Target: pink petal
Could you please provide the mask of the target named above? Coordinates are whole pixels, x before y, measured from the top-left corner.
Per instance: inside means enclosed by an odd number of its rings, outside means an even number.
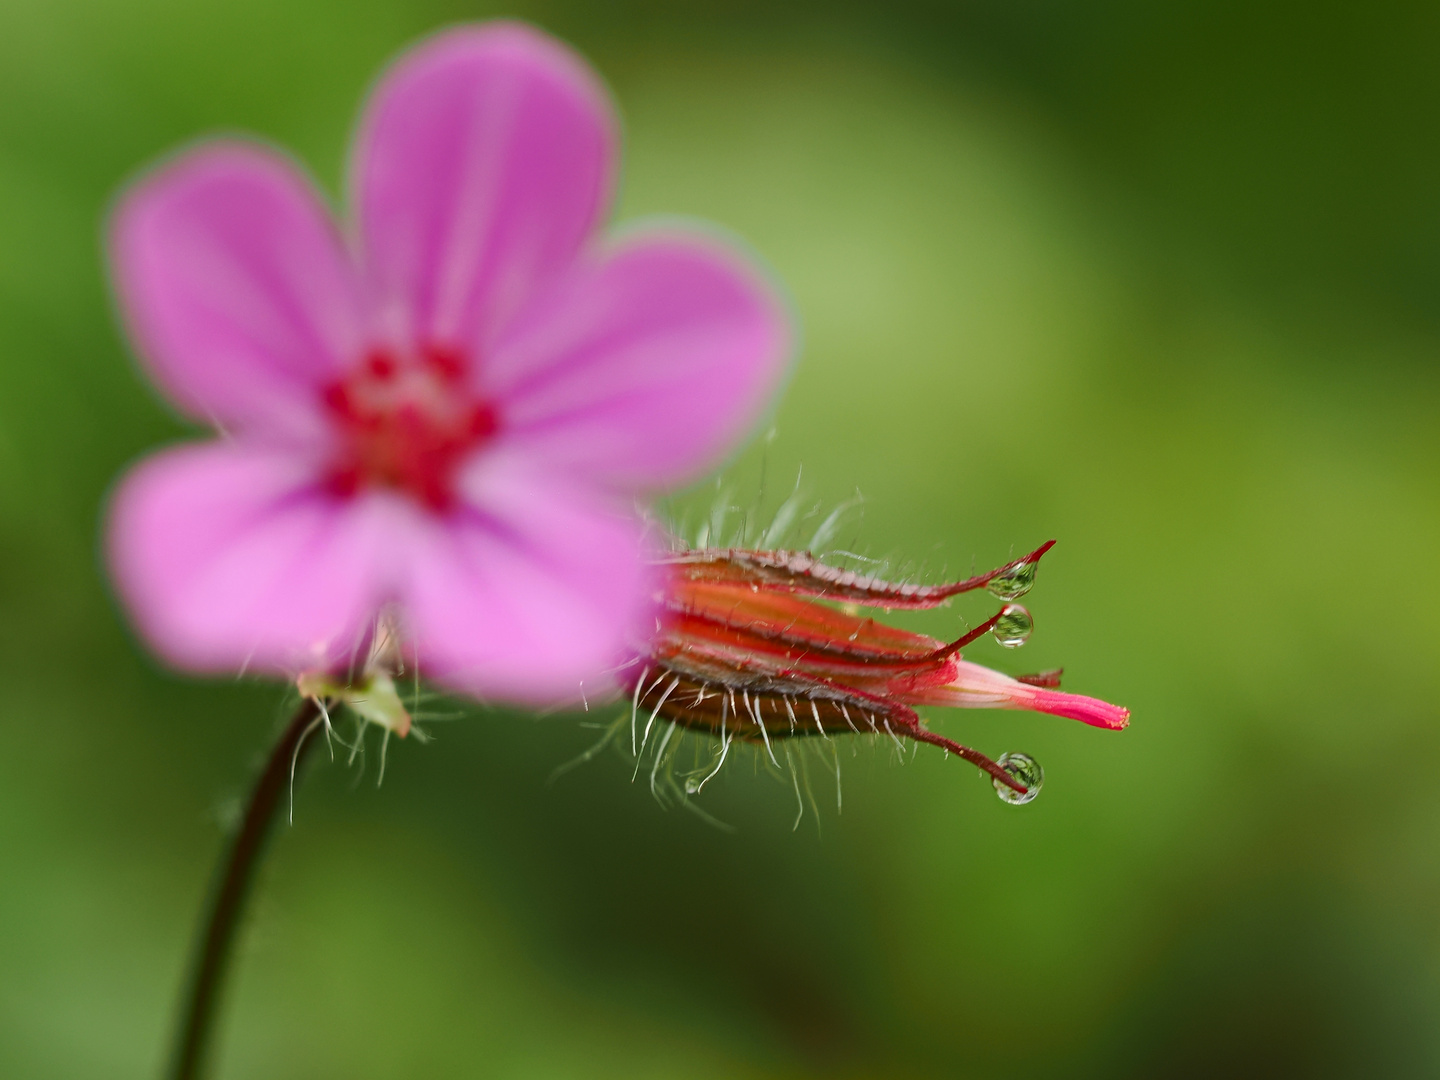
[[[1017,706],[1048,714],[1080,721],[1089,725],[1112,730],[1121,730],[1128,726],[1130,713],[1128,709],[1094,698],[1052,690],[1036,689],[1027,700],[1021,699]]]
[[[634,514],[610,506],[551,477],[539,475],[497,454],[478,460],[465,479],[466,507],[450,519],[431,519],[416,550],[403,603],[422,673],[476,696],[544,704],[580,701],[584,692],[593,698],[613,684],[611,672],[654,628],[653,586],[644,531]]]
[[[1129,710],[1098,699],[1034,686],[974,663],[957,659],[952,661],[953,676],[947,684],[923,688],[903,698],[910,704],[971,708],[1003,708],[1031,710],[1081,721],[1089,725],[1115,730],[1125,729],[1129,721]]]
[[[363,326],[354,271],[321,201],[294,164],[277,153],[256,145],[226,141],[191,150],[133,185],[123,196],[113,218],[111,250],[113,280],[135,347],[154,378],[178,406],[197,419],[235,426],[291,427],[312,425],[317,388],[357,356]]]
[[[551,464],[627,488],[669,486],[695,477],[716,464],[753,426],[784,374],[790,347],[789,322],[774,290],[749,262],[717,240],[674,231],[636,236],[604,256],[589,260],[524,314],[497,347],[491,363],[480,373],[486,389],[498,402],[505,430],[514,443]]]
[[[216,443],[175,448],[147,459],[125,478],[111,506],[109,537],[113,577],[141,633],[158,653],[179,667],[200,671],[235,671],[245,668],[291,674],[304,668],[346,659],[389,590],[380,567],[387,552],[395,551],[404,528],[403,512],[384,497],[339,502],[318,492],[303,462],[245,445]]]
[[[372,296],[380,314],[379,332],[394,344],[484,345],[540,283],[569,265],[607,207],[612,186],[615,122],[605,88],[581,59],[555,40],[523,24],[493,23],[483,28],[447,31],[409,53],[383,78],[364,116],[351,172]]]

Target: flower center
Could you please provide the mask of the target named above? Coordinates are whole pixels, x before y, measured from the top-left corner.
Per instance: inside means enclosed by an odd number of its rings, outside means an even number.
[[[324,404],[341,437],[339,453],[326,478],[332,492],[348,497],[367,487],[380,486],[406,492],[439,513],[454,505],[454,474],[462,459],[495,434],[499,423],[493,406],[474,394],[467,379],[468,358],[454,350],[432,346],[424,348],[413,358],[398,359],[391,352],[375,350],[353,371],[324,390]]]

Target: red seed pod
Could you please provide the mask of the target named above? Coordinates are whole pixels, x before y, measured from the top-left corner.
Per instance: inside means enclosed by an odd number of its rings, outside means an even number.
[[[975,764],[1016,797],[1029,793],[1016,770],[926,728],[914,707],[922,705],[1033,709],[1118,731],[1128,723],[1128,710],[1091,698],[1058,692],[1059,670],[1016,679],[963,660],[959,651],[1018,609],[1011,604],[955,641],[947,642],[880,623],[853,610],[858,606],[919,609],[939,606],[958,594],[1001,583],[994,591],[1008,598],[1028,589],[1037,563],[1054,541],[986,574],[935,587],[891,582],[825,565],[806,552],[725,548],[681,552],[667,560],[660,626],[628,688],[632,698],[632,723],[648,711],[645,737],[658,717],[687,729],[709,732],[720,738],[722,759],[732,739],[763,744],[773,761],[772,739],[874,732],[936,745]]]

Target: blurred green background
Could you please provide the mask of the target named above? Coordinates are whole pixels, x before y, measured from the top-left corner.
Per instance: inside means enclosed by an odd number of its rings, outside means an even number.
[[[1031,807],[1007,808],[972,771],[925,751],[899,765],[885,746],[843,748],[845,804],[793,828],[794,793],[745,762],[703,797],[734,834],[657,805],[620,758],[605,756],[547,788],[546,775],[594,739],[578,717],[478,713],[438,728],[435,743],[392,745],[384,787],[319,758],[272,853],[221,1033],[220,1077],[1135,1077],[1440,1075],[1440,568],[1440,7],[1415,2],[1146,4],[1132,0],[895,0],[883,5],[540,1],[511,9],[576,43],[614,86],[628,130],[620,215],[698,214],[742,233],[786,281],[804,330],[803,355],[774,425],[729,472],[732,502],[751,509],[795,478],[825,507],[865,493],[854,544],[931,580],[1060,539],[1028,601],[1039,629],[1020,655],[983,642],[970,655],[1013,671],[1065,664],[1068,688],[1128,704],[1135,720],[1120,736],[1029,713],[936,713],[932,724],[991,753],[1024,748],[1047,766],[1045,794]],[[190,681],[161,672],[126,632],[98,568],[98,505],[124,464],[182,430],[134,370],[112,321],[100,263],[100,219],[123,178],[175,144],[212,130],[252,130],[294,149],[333,192],[358,101],[379,64],[420,33],[500,8],[398,0],[5,0],[0,19],[0,1076],[122,1078],[156,1073],[197,908],[233,807],[285,705],[275,685]],[[913,623],[943,635],[990,612],[984,598]],[[712,484],[679,503],[708,508]]]

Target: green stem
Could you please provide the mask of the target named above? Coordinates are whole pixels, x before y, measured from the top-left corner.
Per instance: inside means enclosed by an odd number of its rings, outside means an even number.
[[[296,713],[273,748],[251,794],[242,826],[234,837],[214,883],[202,935],[197,939],[169,1072],[169,1080],[195,1080],[202,1075],[217,1008],[237,932],[258,866],[284,794],[306,750],[317,741],[305,739],[320,714],[317,703],[307,698]]]

